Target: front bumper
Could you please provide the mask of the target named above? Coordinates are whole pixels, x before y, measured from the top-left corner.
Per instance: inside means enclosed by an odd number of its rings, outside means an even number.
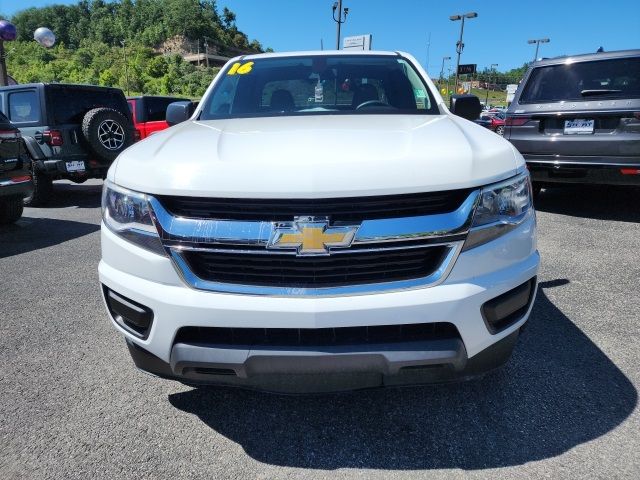
[[[539,263],[535,237],[535,221],[532,217],[514,230],[494,241],[461,253],[446,280],[438,286],[355,296],[304,298],[227,294],[196,290],[185,285],[169,259],[143,250],[116,236],[106,228],[102,227],[102,260],[99,267],[100,281],[106,288],[152,310],[154,318],[150,329],[142,339],[111,318],[114,324],[125,336],[136,365],[150,373],[191,383],[208,383],[237,385],[277,391],[321,391],[395,384],[420,383],[465,378],[496,367],[508,359],[520,328],[528,318],[534,295],[530,299],[525,313],[498,332],[490,333],[481,313],[482,304],[536,277]],[[453,338],[391,344],[343,345],[332,348],[325,346],[298,348],[262,348],[176,342],[176,336],[181,327],[203,327],[311,329],[450,322],[460,335]]]
[[[541,155],[523,154],[531,176],[532,181],[543,183],[569,183],[623,185],[640,185],[640,157],[574,157],[547,155]]]

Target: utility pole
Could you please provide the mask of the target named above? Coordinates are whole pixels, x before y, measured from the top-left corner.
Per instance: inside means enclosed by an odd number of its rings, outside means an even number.
[[[540,43],[549,43],[551,39],[547,38],[543,38],[539,39],[534,39],[528,40],[527,44],[536,44],[536,48],[533,60],[534,63],[537,60],[538,56],[539,47]]]
[[[457,59],[455,79],[455,87],[454,89],[457,93],[458,83],[458,74],[461,54],[464,48],[463,37],[464,23],[466,18],[475,18],[479,15],[475,12],[470,12],[463,14],[459,14],[450,16],[450,21],[456,21],[461,20],[461,27],[459,40],[456,44]]]
[[[337,24],[337,29],[336,50],[340,50],[341,24],[346,22],[346,19],[350,8],[342,8],[342,0],[338,0],[338,1],[334,3],[332,7],[333,19]],[[337,12],[337,19],[336,16],[336,10]]]
[[[126,45],[125,47],[126,40],[124,40],[120,42],[123,48],[123,56],[124,60],[125,76],[126,87],[127,97],[129,94],[129,86],[128,67],[128,63],[126,53]]]
[[[440,84],[444,83],[443,82],[444,65],[446,60],[451,60],[451,56],[447,56],[442,58],[442,62],[440,74]]]
[[[490,84],[487,84],[487,88],[485,102],[485,107],[487,107],[488,103],[489,85]],[[498,66],[498,64],[491,64],[490,69],[490,70],[494,72],[494,79],[495,77],[495,68],[493,68]],[[490,76],[489,78],[491,78]]]
[[[428,40],[427,44],[427,48],[426,63],[425,69],[427,72],[428,74],[429,66],[430,56],[431,32],[429,32]]]

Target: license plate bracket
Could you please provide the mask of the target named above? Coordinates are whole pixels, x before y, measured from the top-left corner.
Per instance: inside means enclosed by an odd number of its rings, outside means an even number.
[[[67,172],[73,172],[84,171],[86,170],[84,161],[70,161],[66,162],[66,168]]]
[[[593,134],[595,121],[592,119],[573,119],[571,120],[565,120],[564,125],[564,135],[580,135]]]

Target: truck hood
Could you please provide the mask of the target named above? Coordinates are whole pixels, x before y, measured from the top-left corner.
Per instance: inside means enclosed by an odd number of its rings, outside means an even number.
[[[123,152],[111,168],[108,178],[121,186],[146,193],[197,196],[272,198],[346,197],[421,192],[473,187],[498,181],[516,174],[516,170],[524,164],[522,158],[508,142],[484,128],[466,120],[449,114],[433,116],[401,115],[329,115],[194,121],[188,121],[145,139]]]

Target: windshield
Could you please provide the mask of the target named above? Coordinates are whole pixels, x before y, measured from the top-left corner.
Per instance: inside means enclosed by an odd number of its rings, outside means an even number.
[[[265,116],[316,115],[327,114],[439,114],[433,97],[427,86],[409,62],[398,56],[348,55],[318,55],[301,57],[262,58],[251,61],[239,61],[220,73],[223,77],[205,101],[199,119],[241,118]]]
[[[616,59],[582,62],[539,67],[534,69],[519,100],[520,104],[553,102],[565,100],[587,100],[640,98],[640,58],[621,58]]]

